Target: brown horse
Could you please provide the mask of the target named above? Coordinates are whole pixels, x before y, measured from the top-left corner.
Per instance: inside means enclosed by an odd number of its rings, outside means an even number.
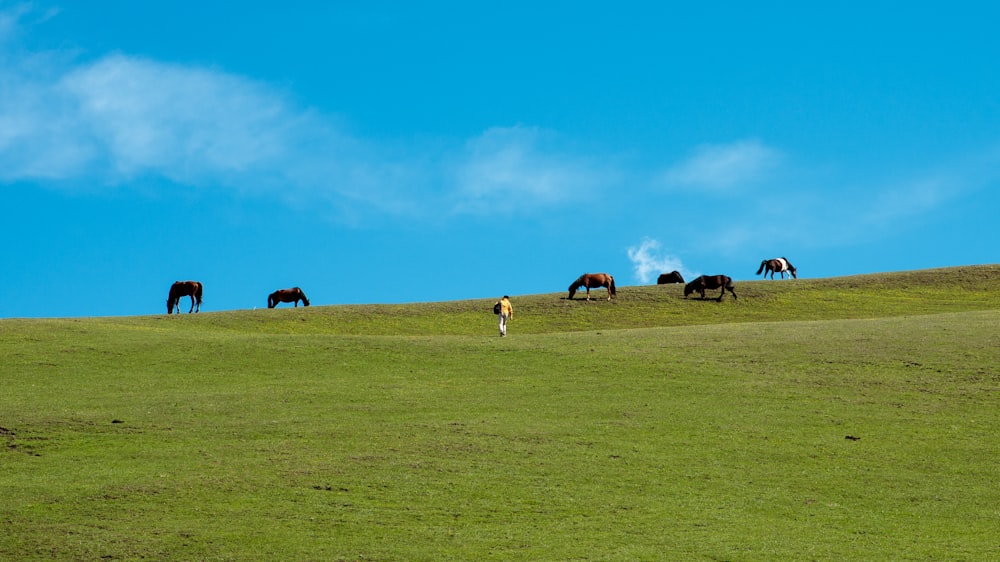
[[[657,280],[657,284],[659,284],[686,283],[682,276],[679,272],[675,270],[670,273],[664,273],[659,276]]]
[[[786,270],[789,273],[791,278],[797,278],[796,269],[786,258],[782,257],[781,258],[767,259],[762,261],[756,274],[761,274],[763,271],[765,278],[769,272],[772,280],[775,273],[780,273],[782,279],[784,279]]]
[[[578,288],[585,287],[587,294],[587,300],[590,301],[590,289],[604,287],[608,289],[608,300],[610,301],[612,297],[616,295],[616,289],[614,279],[612,275],[604,273],[597,273],[593,274],[585,273],[575,280],[568,288],[569,294],[568,299],[573,299]]]
[[[279,302],[294,302],[296,308],[298,305],[298,301],[301,300],[306,307],[310,306],[310,303],[303,291],[297,287],[287,289],[281,289],[271,293],[268,297],[268,308],[275,308]]]
[[[702,299],[705,299],[705,290],[713,290],[721,287],[722,291],[716,300],[720,303],[727,289],[730,291],[735,299],[737,298],[731,278],[725,275],[719,275],[707,276],[703,275],[686,285],[684,291],[685,298],[693,292],[699,292]]]
[[[191,298],[191,308],[188,313],[199,312],[202,301],[203,287],[201,283],[197,281],[177,281],[172,284],[169,292],[167,302],[167,310],[170,315],[176,307],[178,315],[180,313],[179,302],[181,297],[188,296]]]

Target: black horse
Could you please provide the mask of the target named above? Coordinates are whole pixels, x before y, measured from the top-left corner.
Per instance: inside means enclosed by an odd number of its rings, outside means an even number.
[[[179,302],[180,298],[188,295],[191,299],[191,308],[188,313],[199,312],[202,301],[203,287],[201,283],[197,281],[177,281],[172,284],[169,292],[167,302],[167,310],[170,315],[176,307],[178,315],[180,313]]]
[[[765,278],[769,272],[772,280],[775,273],[779,273],[783,280],[787,271],[791,278],[797,278],[796,269],[785,257],[780,258],[766,259],[762,261],[756,274],[761,274],[763,271]]]
[[[679,272],[675,270],[669,273],[664,273],[659,276],[657,280],[657,284],[658,284],[686,283],[682,276]]]
[[[725,275],[717,275],[707,276],[703,275],[694,280],[686,285],[684,291],[684,296],[686,297],[695,292],[699,292],[702,299],[704,299],[706,290],[722,289],[717,301],[720,303],[727,289],[731,292],[735,300],[737,298],[731,278]]]
[[[268,308],[275,308],[279,302],[294,302],[296,308],[298,305],[298,301],[301,300],[306,307],[310,306],[310,303],[303,291],[298,287],[287,289],[281,289],[271,293],[268,297]]]

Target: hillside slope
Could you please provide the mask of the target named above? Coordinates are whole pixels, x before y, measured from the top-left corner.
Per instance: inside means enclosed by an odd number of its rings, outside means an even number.
[[[514,296],[517,313],[508,338],[498,338],[490,299],[388,306],[336,306],[118,318],[0,321],[0,560],[692,560],[991,559],[995,550],[1000,413],[996,406],[1000,382],[1000,266],[980,266],[828,279],[738,283],[739,300],[683,299],[681,286],[621,287],[616,301],[566,301],[562,293]]]
[[[567,300],[565,292],[531,295],[512,295],[516,315],[511,325],[511,335],[725,323],[870,318],[1000,309],[1000,265],[982,265],[816,279],[743,281],[736,284],[737,300],[727,294],[721,303],[713,300],[718,292],[707,292],[705,301],[694,295],[684,299],[682,285],[619,286],[617,298],[609,302],[603,289],[592,291],[592,300]],[[232,311],[191,314],[73,320],[143,328],[225,330],[256,333],[294,333],[368,335],[493,335],[492,305],[499,296],[485,299],[391,305],[342,305]],[[7,321],[7,329],[22,322],[63,322],[53,320]]]

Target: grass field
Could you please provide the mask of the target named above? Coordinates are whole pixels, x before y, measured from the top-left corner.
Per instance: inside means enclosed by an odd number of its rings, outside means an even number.
[[[508,338],[498,338],[490,299],[402,305],[336,306],[137,317],[0,321],[0,560],[996,560],[1000,483],[1000,266],[976,266],[826,279],[737,283],[738,300],[683,299],[680,285],[621,287],[617,300],[567,301],[564,293],[513,296],[515,313]]]

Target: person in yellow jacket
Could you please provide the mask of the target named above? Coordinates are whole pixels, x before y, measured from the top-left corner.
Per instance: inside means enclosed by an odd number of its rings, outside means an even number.
[[[501,337],[505,337],[507,334],[507,321],[513,317],[513,309],[508,295],[504,295],[499,302],[499,310],[498,314],[499,320],[499,328]]]

